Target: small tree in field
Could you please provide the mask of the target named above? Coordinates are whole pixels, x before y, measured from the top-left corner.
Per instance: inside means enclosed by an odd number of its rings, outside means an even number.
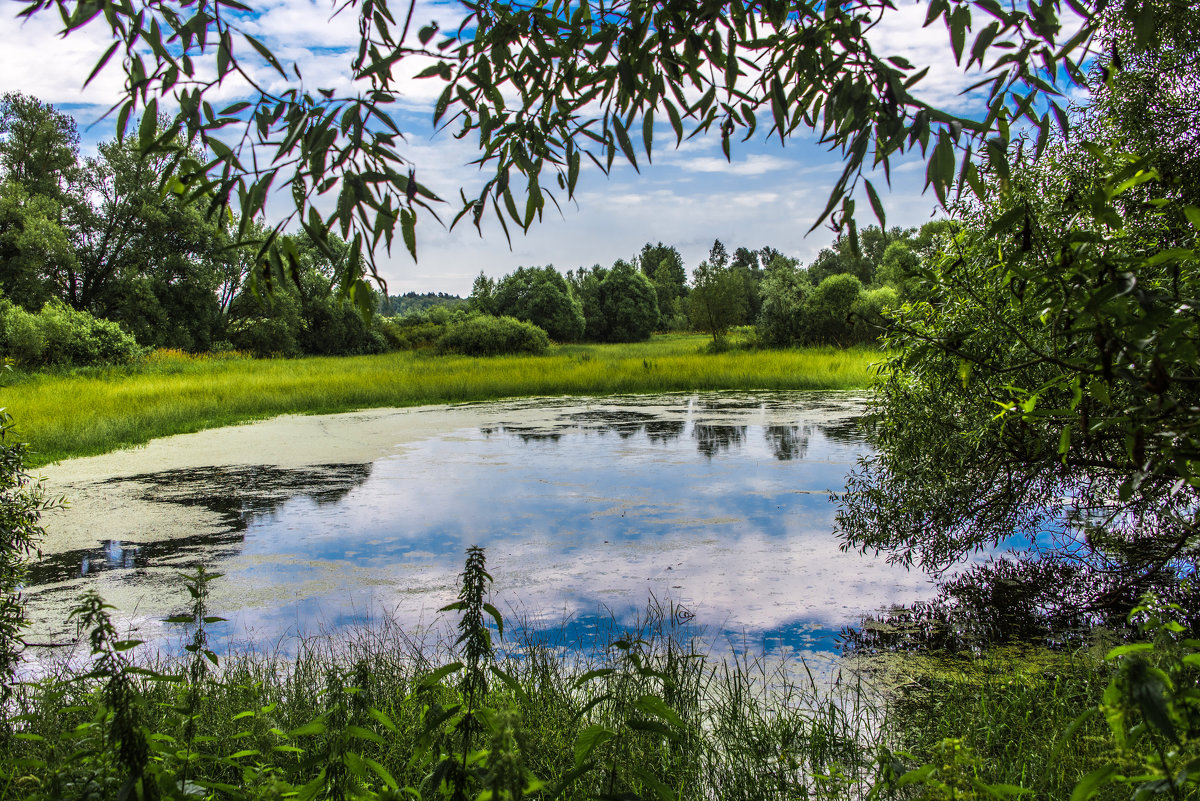
[[[739,277],[727,267],[719,267],[703,261],[697,268],[693,276],[692,289],[688,297],[688,308],[689,320],[694,328],[711,334],[715,344],[721,341],[730,326],[740,323],[746,312],[745,296]]]

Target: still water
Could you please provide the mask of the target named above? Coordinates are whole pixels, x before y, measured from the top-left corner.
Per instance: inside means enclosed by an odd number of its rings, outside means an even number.
[[[329,633],[387,618],[415,632],[448,625],[436,611],[454,599],[465,547],[483,545],[494,580],[492,600],[513,626],[534,627],[547,641],[585,647],[638,617],[650,604],[667,605],[717,647],[772,652],[833,651],[841,628],[886,605],[912,602],[930,594],[926,578],[838,548],[831,497],[865,446],[854,429],[862,398],[844,393],[719,393],[592,399],[542,399],[394,412],[421,420],[420,433],[370,461],[326,463],[317,451],[306,465],[208,464],[89,479],[106,493],[124,493],[159,510],[167,535],[104,539],[48,555],[33,568],[28,590],[37,630],[45,640],[70,640],[64,613],[82,590],[93,587],[122,607],[122,623],[151,642],[172,636],[160,620],[187,605],[178,571],[201,562],[223,576],[213,583],[212,611],[229,619],[212,631],[219,645],[255,643],[274,647],[297,635]],[[315,425],[336,425],[333,418],[305,418]]]

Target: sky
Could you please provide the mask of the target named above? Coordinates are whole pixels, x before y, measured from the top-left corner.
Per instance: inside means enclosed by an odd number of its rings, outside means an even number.
[[[524,234],[514,227],[511,246],[495,223],[484,225],[482,235],[468,224],[449,231],[425,214],[417,225],[418,259],[415,263],[402,249],[380,259],[389,294],[438,291],[466,296],[476,275],[502,276],[521,266],[553,265],[562,271],[634,257],[646,242],[676,245],[691,271],[719,237],[729,250],[770,246],[807,264],[836,236],[827,226],[807,233],[820,213],[841,170],[840,158],[812,140],[794,139],[784,146],[763,138],[735,146],[730,164],[721,155],[719,136],[697,137],[674,149],[669,127],[657,128],[653,164],[640,163],[641,173],[617,164],[608,177],[585,161],[573,203],[563,203],[561,214],[548,203],[543,221]],[[99,119],[119,95],[123,77],[116,59],[85,90],[81,85],[110,42],[95,24],[62,38],[57,14],[46,11],[23,23],[14,16],[23,3],[8,2],[9,12],[0,15],[0,93],[21,90],[74,115],[79,124],[84,155],[94,154],[97,143],[113,137],[113,118]],[[305,0],[263,0],[251,3],[259,13],[245,28],[273,49],[283,63],[297,62],[308,86],[350,92],[349,64],[358,41],[357,22],[351,14],[334,15],[330,3]],[[457,198],[459,186],[469,194],[483,179],[469,163],[476,154],[471,144],[432,129],[432,111],[441,83],[429,80],[405,80],[401,85],[398,119],[408,138],[400,153],[415,163],[421,181],[445,198]],[[973,99],[960,93],[978,77],[956,68],[942,23],[923,28],[926,6],[906,0],[875,29],[871,41],[879,54],[903,56],[917,66],[932,66],[917,95],[946,109],[966,111]],[[924,163],[919,158],[893,163],[891,190],[886,192],[882,175],[872,177],[882,196],[889,225],[918,226],[939,213],[933,192],[923,193]],[[437,20],[445,30],[462,14],[453,2],[419,0],[416,19]],[[231,82],[221,87],[221,99],[236,100],[246,89]],[[874,221],[865,200],[858,205],[860,226]],[[457,208],[448,203],[439,215],[449,221]]]

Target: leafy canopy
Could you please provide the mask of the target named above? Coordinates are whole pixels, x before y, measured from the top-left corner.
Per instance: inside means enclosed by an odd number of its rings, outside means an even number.
[[[1061,92],[1084,79],[1081,67],[1098,24],[1097,4],[1084,0],[1051,1],[1007,8],[994,0],[932,0],[926,23],[945,25],[955,57],[964,68],[982,67],[984,101],[976,119],[932,106],[915,95],[927,71],[897,56],[875,52],[868,34],[895,7],[890,0],[853,0],[844,3],[747,0],[702,3],[581,0],[531,3],[468,0],[461,23],[447,35],[415,19],[416,2],[396,10],[385,0],[345,0],[336,9],[358,14],[361,42],[349,68],[358,94],[342,96],[331,90],[307,91],[300,80],[303,64],[286,65],[244,25],[256,9],[238,0],[204,0],[182,5],[156,0],[26,0],[20,15],[60,14],[66,34],[91,25],[105,28],[114,41],[87,78],[89,82],[117,56],[126,77],[125,95],[113,108],[119,135],[134,135],[142,150],[169,155],[161,187],[203,204],[214,215],[235,206],[243,241],[274,191],[290,194],[294,206],[260,242],[260,269],[279,271],[297,258],[280,232],[297,222],[320,247],[334,232],[352,244],[338,271],[341,286],[365,304],[364,271],[375,273],[377,249],[391,250],[398,229],[405,248],[415,257],[417,215],[433,214],[440,198],[417,180],[418,166],[404,151],[405,138],[392,116],[404,87],[399,70],[403,61],[419,60],[421,77],[445,82],[434,120],[478,141],[485,180],[478,194],[465,195],[452,220],[478,223],[490,211],[503,226],[530,227],[550,203],[573,198],[584,157],[606,172],[619,157],[635,166],[653,157],[655,120],[669,121],[675,144],[698,134],[718,134],[727,157],[735,143],[761,133],[781,141],[810,130],[841,156],[844,167],[819,218],[854,229],[855,194],[860,188],[883,224],[877,189],[862,173],[915,150],[927,161],[926,182],[945,203],[957,179],[979,194],[984,176],[975,154],[986,151],[1004,180],[1008,142],[1017,121],[1031,132],[1040,153],[1054,126],[1067,127]],[[245,100],[229,104],[213,101],[223,81],[241,79],[251,87]],[[1067,14],[1083,19],[1076,33],[1063,34]],[[164,129],[157,120],[167,109],[176,110]]]

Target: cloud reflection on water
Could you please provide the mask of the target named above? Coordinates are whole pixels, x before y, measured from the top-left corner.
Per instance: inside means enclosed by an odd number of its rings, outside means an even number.
[[[42,591],[56,595],[94,581],[136,596],[139,583],[162,585],[165,570],[203,558],[224,577],[213,585],[212,608],[231,620],[213,633],[224,642],[328,632],[383,614],[415,629],[432,623],[436,609],[453,599],[464,548],[475,543],[486,547],[498,606],[570,643],[598,635],[607,619],[619,624],[635,619],[651,597],[686,608],[697,630],[767,648],[829,649],[836,631],[868,611],[928,595],[926,578],[838,548],[828,492],[840,490],[847,470],[864,447],[851,426],[859,401],[836,393],[740,393],[480,404],[478,426],[450,428],[367,465],[315,466],[305,481],[261,470],[256,478],[219,468],[136,479],[157,502],[182,505],[208,502],[229,519],[227,527],[206,539],[147,543],[108,561],[104,577],[88,575],[96,556],[72,552],[40,566]],[[179,602],[159,599],[139,606],[150,636],[158,606]],[[82,558],[89,567],[71,577],[61,572]]]

